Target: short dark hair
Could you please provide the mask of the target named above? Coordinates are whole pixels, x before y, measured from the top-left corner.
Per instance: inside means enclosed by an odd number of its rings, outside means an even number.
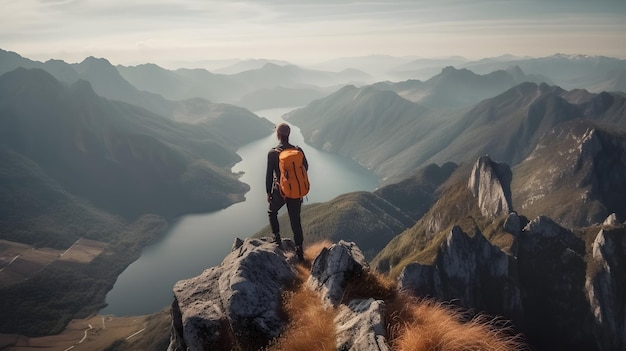
[[[281,141],[286,142],[288,142],[289,139],[290,129],[289,125],[285,123],[282,123],[278,125],[277,124],[276,129],[277,133]]]
[[[278,125],[277,124],[276,129],[278,134],[282,135],[289,136],[290,132],[290,128],[288,124],[286,123],[282,123]]]

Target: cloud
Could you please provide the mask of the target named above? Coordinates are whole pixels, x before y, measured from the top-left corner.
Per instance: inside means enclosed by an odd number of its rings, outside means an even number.
[[[88,50],[98,50],[88,55],[101,55],[122,62],[146,58],[173,57],[177,55],[223,58],[230,57],[264,57],[290,59],[310,59],[343,55],[351,56],[369,54],[413,55],[474,54],[481,49],[485,54],[514,49],[533,55],[541,50],[566,51],[560,48],[567,42],[567,49],[592,54],[626,49],[624,39],[617,34],[626,32],[626,1],[593,2],[576,0],[565,1],[513,0],[372,1],[320,0],[247,0],[237,1],[215,0],[5,0],[0,18],[0,46],[26,54],[47,55],[74,52],[77,59]],[[585,37],[595,43],[574,42],[573,37]],[[611,43],[601,38],[614,38],[619,42]],[[480,46],[472,49],[472,41]]]

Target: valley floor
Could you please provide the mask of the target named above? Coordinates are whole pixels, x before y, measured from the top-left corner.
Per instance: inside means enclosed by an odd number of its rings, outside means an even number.
[[[61,334],[49,336],[33,338],[17,335],[0,334],[0,349],[8,351],[32,351],[44,349],[52,351],[87,350],[95,351],[104,350],[111,345],[117,340],[129,340],[140,335],[144,330],[148,316],[118,317],[96,315],[86,319],[78,319],[72,320]]]

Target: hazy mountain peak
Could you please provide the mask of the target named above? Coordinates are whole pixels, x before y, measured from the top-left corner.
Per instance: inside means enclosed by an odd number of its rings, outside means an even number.
[[[0,89],[2,92],[7,91],[18,91],[22,92],[35,90],[40,91],[44,91],[52,93],[63,86],[49,73],[42,69],[37,68],[33,69],[20,68],[19,68],[0,76]],[[17,87],[22,87],[22,89],[17,89]]]
[[[104,58],[99,58],[92,56],[90,56],[86,58],[78,65],[93,65],[97,64],[105,66],[113,66],[108,59]]]
[[[80,63],[73,66],[79,74],[111,74],[116,76],[120,76],[117,70],[106,58],[97,58],[92,56],[88,57]]]

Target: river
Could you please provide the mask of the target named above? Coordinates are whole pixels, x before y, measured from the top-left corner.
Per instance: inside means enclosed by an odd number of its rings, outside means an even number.
[[[170,305],[173,300],[172,288],[177,281],[199,275],[203,270],[220,264],[224,257],[230,252],[234,239],[250,237],[268,224],[265,185],[266,155],[268,150],[277,145],[276,135],[272,134],[267,137],[250,143],[240,148],[237,152],[243,159],[232,168],[233,172],[243,172],[240,180],[249,185],[251,189],[246,195],[246,200],[219,211],[206,214],[184,216],[175,223],[162,239],[144,248],[141,257],[130,265],[118,278],[112,290],[107,294],[106,301],[108,306],[99,313],[121,316],[143,315],[157,312]],[[328,201],[341,194],[360,190],[373,191],[379,183],[379,178],[371,172],[349,158],[319,150],[305,143],[299,128],[290,124],[292,128],[290,142],[303,148],[310,165],[309,172],[311,190],[304,204]],[[279,108],[257,111],[255,113],[275,123],[280,123],[282,116],[294,108]],[[292,237],[290,229],[283,237]],[[282,208],[279,216],[286,212],[286,208]]]

